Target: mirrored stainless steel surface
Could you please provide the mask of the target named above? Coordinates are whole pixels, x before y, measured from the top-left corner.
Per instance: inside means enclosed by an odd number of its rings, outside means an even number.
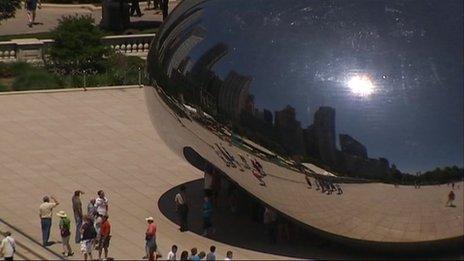
[[[147,104],[156,129],[171,148],[183,156],[184,151],[192,149],[223,171],[226,175],[252,194],[279,211],[301,223],[333,235],[360,240],[388,242],[423,242],[463,237],[463,217],[462,186],[464,149],[463,106],[463,52],[462,47],[463,5],[462,1],[389,1],[221,0],[193,0],[183,2],[175,9],[159,31],[148,56],[148,69],[152,86],[146,87]],[[455,198],[454,207],[447,206],[452,193]]]

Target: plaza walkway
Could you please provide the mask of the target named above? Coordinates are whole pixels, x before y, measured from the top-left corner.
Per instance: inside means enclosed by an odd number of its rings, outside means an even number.
[[[19,229],[39,243],[41,239],[38,208],[44,195],[55,195],[61,204],[54,211],[64,210],[72,216],[71,199],[74,191],[79,189],[85,192],[82,198],[84,209],[91,197],[96,197],[96,191],[102,189],[107,193],[110,203],[109,210],[112,232],[110,255],[118,260],[125,259],[140,259],[144,254],[144,235],[146,227],[145,217],[153,216],[158,227],[157,239],[160,250],[165,257],[172,244],[177,244],[180,250],[189,249],[194,246],[206,251],[212,243],[217,246],[218,257],[223,260],[226,250],[233,250],[235,258],[256,259],[285,259],[284,257],[266,254],[231,246],[205,238],[191,232],[182,233],[178,231],[178,226],[165,217],[158,208],[158,200],[165,192],[182,183],[202,178],[203,174],[170,151],[156,133],[149,119],[146,108],[143,90],[138,88],[106,90],[37,93],[0,95],[0,188],[2,195],[0,199],[0,218]],[[54,215],[51,240],[59,241],[58,218]],[[77,244],[71,243],[76,254],[72,259],[82,259]],[[60,243],[49,248],[58,254],[62,251]]]
[[[15,17],[1,22],[0,25],[0,35],[9,35],[30,34],[46,32],[53,30],[58,24],[59,20],[62,16],[75,15],[91,15],[95,20],[96,24],[99,24],[101,19],[101,7],[92,8],[88,8],[88,5],[49,5],[44,4],[43,8],[37,10],[37,17],[36,22],[39,23],[30,28],[27,24],[27,17],[25,9],[18,10]],[[131,22],[135,23],[148,22],[162,22],[162,13],[158,10],[144,10],[146,3],[141,3],[141,8],[144,15],[141,17],[131,17]],[[177,5],[177,1],[170,1],[170,11]]]

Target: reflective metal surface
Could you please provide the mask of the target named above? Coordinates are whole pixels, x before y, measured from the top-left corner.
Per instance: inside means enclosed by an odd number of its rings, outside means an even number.
[[[146,88],[147,104],[155,127],[169,146],[181,155],[186,148],[192,149],[226,173],[229,177],[252,194],[283,213],[311,227],[344,237],[372,241],[403,242],[420,242],[462,237],[462,185],[464,152],[463,125],[463,1],[391,1],[219,0],[183,1],[171,14],[152,44],[148,59],[149,74],[153,86]],[[456,200],[454,208],[445,207],[447,197],[453,188]],[[319,208],[336,211],[338,218],[324,217]],[[456,187],[441,185],[454,182]],[[341,195],[338,186],[345,192]]]

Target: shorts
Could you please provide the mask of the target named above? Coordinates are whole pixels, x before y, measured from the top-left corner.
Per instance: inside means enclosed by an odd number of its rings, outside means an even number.
[[[149,250],[153,251],[157,251],[157,246],[155,237],[150,238],[152,239],[146,240],[146,246]]]
[[[92,252],[92,247],[93,245],[92,240],[82,240],[81,242],[80,249],[83,254],[88,254]]]
[[[109,235],[105,237],[101,237],[99,241],[98,240],[97,250],[105,248],[108,248],[109,246],[111,235]]]

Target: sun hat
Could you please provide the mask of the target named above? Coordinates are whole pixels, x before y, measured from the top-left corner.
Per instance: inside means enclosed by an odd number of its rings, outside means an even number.
[[[154,218],[150,216],[150,217],[145,218],[146,221],[154,221]]]
[[[59,211],[56,215],[60,217],[67,217],[67,213],[66,215],[65,211],[61,210],[62,211]]]

